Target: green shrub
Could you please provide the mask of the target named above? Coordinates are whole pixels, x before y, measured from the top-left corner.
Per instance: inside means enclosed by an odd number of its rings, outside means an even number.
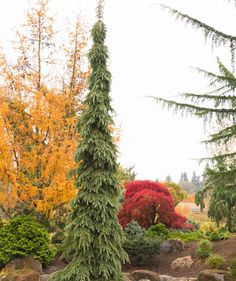
[[[157,237],[161,240],[166,240],[170,238],[170,232],[166,227],[164,224],[159,223],[159,224],[154,225],[150,226],[146,232],[148,237],[152,238]]]
[[[234,277],[236,277],[236,257],[232,259],[230,263],[230,274]]]
[[[212,251],[212,246],[211,242],[205,239],[205,240],[200,241],[198,245],[196,250],[196,254],[201,258],[205,258],[209,257]]]
[[[186,232],[178,231],[171,231],[170,233],[170,237],[173,239],[179,239],[183,241],[184,242],[189,242],[198,241],[202,239],[205,239],[206,237],[205,235],[197,231]]]
[[[30,256],[40,261],[44,265],[48,265],[54,256],[56,251],[50,243],[49,235],[45,228],[41,225],[36,222],[32,216],[23,216],[17,217],[10,220],[6,223],[0,228],[0,267],[3,267],[9,260],[20,257],[26,257]]]
[[[230,234],[229,233],[228,231],[222,228],[219,229],[207,234],[207,238],[212,241],[216,241],[228,239]]]
[[[133,221],[127,225],[124,232],[126,237],[126,241],[124,245],[125,250],[129,256],[130,261],[132,265],[148,265],[152,264],[156,255],[157,254],[158,254],[161,241],[157,238],[151,238],[147,236],[145,230],[141,227],[140,227],[138,223],[134,221]]]
[[[219,255],[212,255],[207,258],[206,263],[207,267],[211,268],[212,269],[222,269],[223,265],[224,265],[225,261],[223,257]]]
[[[126,237],[126,241],[124,245],[124,248],[128,255],[131,263],[133,265],[150,265],[154,263],[154,259],[157,254],[159,253],[160,241],[158,238],[150,238],[146,236],[140,236],[138,237]]]
[[[205,235],[207,239],[212,240],[210,241],[215,241],[224,240],[229,238],[229,233],[226,229],[222,227],[218,227],[214,222],[205,222],[201,224],[199,231]]]
[[[125,235],[127,235],[131,237],[134,237],[145,236],[145,229],[140,226],[137,221],[132,220],[129,224],[128,223],[124,231]]]

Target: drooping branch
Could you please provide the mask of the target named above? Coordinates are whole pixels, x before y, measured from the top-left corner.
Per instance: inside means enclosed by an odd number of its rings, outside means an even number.
[[[217,46],[229,44],[228,45],[232,44],[232,42],[236,42],[236,36],[232,36],[228,34],[223,33],[223,32],[216,29],[194,18],[180,12],[165,5],[160,5],[165,9],[171,14],[175,16],[177,20],[180,20],[188,24],[192,25],[192,27],[199,29],[201,29],[204,35],[205,39],[209,39],[212,43],[212,45],[217,47]]]

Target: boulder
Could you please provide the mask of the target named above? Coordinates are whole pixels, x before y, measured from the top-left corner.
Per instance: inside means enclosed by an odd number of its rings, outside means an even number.
[[[181,240],[175,239],[172,239],[165,241],[161,244],[160,249],[160,254],[164,254],[177,253],[183,251],[185,248],[184,244]]]
[[[22,270],[17,270],[10,272],[6,272],[0,275],[0,281],[39,281],[40,279],[40,275],[38,272],[28,269],[20,269]]]
[[[230,276],[229,272],[224,270],[207,269],[207,270],[202,270],[198,276],[198,281],[231,281],[236,280],[231,276]]]
[[[156,281],[160,280],[158,278],[158,274],[154,272],[146,270],[137,270],[130,273],[131,279],[131,280],[138,281],[143,280]]]
[[[191,257],[192,256],[184,256],[186,257],[182,257],[178,258],[171,263],[171,269],[176,271],[180,269],[186,269],[190,268],[193,263],[193,261]]]
[[[12,271],[25,269],[29,269],[36,272],[40,274],[42,274],[42,266],[40,262],[30,257],[26,257],[28,258],[18,258],[7,263],[8,264],[4,267],[4,271],[8,272]]]

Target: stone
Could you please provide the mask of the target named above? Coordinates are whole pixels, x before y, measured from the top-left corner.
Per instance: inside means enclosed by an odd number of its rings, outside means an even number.
[[[40,281],[48,281],[51,276],[51,274],[45,274],[40,276]]]
[[[193,261],[191,257],[192,256],[184,256],[186,257],[182,257],[178,258],[171,263],[171,269],[175,271],[179,270],[180,269],[186,269],[190,268],[193,263]]]
[[[26,257],[28,258],[18,258],[7,263],[8,264],[4,267],[4,271],[9,272],[7,271],[12,271],[25,269],[29,269],[34,271],[40,274],[42,274],[42,266],[40,262],[30,257]]]
[[[184,244],[181,240],[175,239],[170,239],[168,240],[163,242],[160,247],[160,254],[164,254],[177,253],[183,251],[185,248]]]
[[[198,276],[198,281],[231,281],[236,280],[231,276],[230,276],[229,272],[224,270],[207,269],[200,272]]]
[[[166,275],[159,275],[159,281],[197,281],[197,278],[193,278],[181,277],[174,277]]]
[[[28,269],[20,269],[22,270],[17,270],[9,272],[6,272],[0,275],[0,281],[40,281],[40,275],[38,272]]]
[[[125,281],[133,281],[132,277],[130,273],[124,273],[124,275]]]
[[[143,279],[143,280],[148,279],[150,281],[156,281],[160,280],[158,278],[158,274],[154,272],[146,270],[137,270],[135,271],[131,273],[130,272],[131,278],[135,281],[139,281]]]

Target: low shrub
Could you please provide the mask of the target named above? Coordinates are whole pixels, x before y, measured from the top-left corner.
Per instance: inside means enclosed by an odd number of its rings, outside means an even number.
[[[158,254],[161,241],[157,238],[151,238],[147,236],[145,230],[141,227],[140,227],[138,223],[134,221],[132,221],[132,222],[128,224],[124,231],[126,237],[126,241],[124,245],[124,249],[125,249],[129,257],[130,261],[132,265],[149,265],[153,263],[155,258],[156,254]]]
[[[236,257],[232,259],[230,263],[230,274],[234,277],[236,277]]]
[[[211,242],[205,239],[199,242],[196,250],[196,254],[201,258],[205,258],[209,257],[212,251],[212,246]]]
[[[173,239],[179,239],[183,241],[184,242],[192,242],[201,240],[206,238],[206,236],[201,233],[197,231],[186,232],[178,231],[171,231],[170,233],[170,237]]]
[[[210,241],[215,241],[224,240],[229,238],[229,233],[226,229],[222,227],[218,227],[214,222],[205,222],[201,224],[199,231],[205,235],[207,239],[212,240]]]
[[[149,227],[147,231],[146,232],[148,237],[152,238],[157,237],[161,240],[163,241],[169,239],[170,237],[170,231],[166,228],[164,224],[159,223],[159,224],[154,225]]]
[[[129,223],[128,223],[124,231],[125,235],[131,237],[136,237],[134,238],[141,236],[145,236],[145,229],[140,226],[136,221],[133,220]]]
[[[41,225],[36,222],[33,217],[25,215],[11,219],[0,228],[0,267],[3,267],[6,263],[12,259],[20,257],[28,257],[30,256],[40,261],[44,266],[49,264],[53,258],[56,252],[55,248],[51,244],[49,235],[45,228]]]
[[[228,231],[219,229],[219,230],[208,234],[207,236],[209,240],[214,241],[224,240],[229,238],[229,233]]]
[[[131,263],[133,265],[150,265],[154,263],[154,259],[155,257],[159,252],[160,244],[160,240],[157,238],[150,238],[146,236],[140,237],[142,236],[140,236],[135,238],[133,237],[126,237],[126,241],[124,245],[124,248],[128,255]]]
[[[215,223],[211,221],[209,221],[201,223],[199,230],[201,233],[205,234],[209,234],[209,233],[217,231],[219,228]]]
[[[208,268],[215,269],[222,269],[223,265],[224,265],[225,261],[223,257],[219,255],[212,255],[208,257],[206,261],[206,265]]]
[[[230,234],[226,229],[222,228],[221,228],[217,230],[207,234],[207,238],[212,241],[216,241],[228,239],[230,235]]]

